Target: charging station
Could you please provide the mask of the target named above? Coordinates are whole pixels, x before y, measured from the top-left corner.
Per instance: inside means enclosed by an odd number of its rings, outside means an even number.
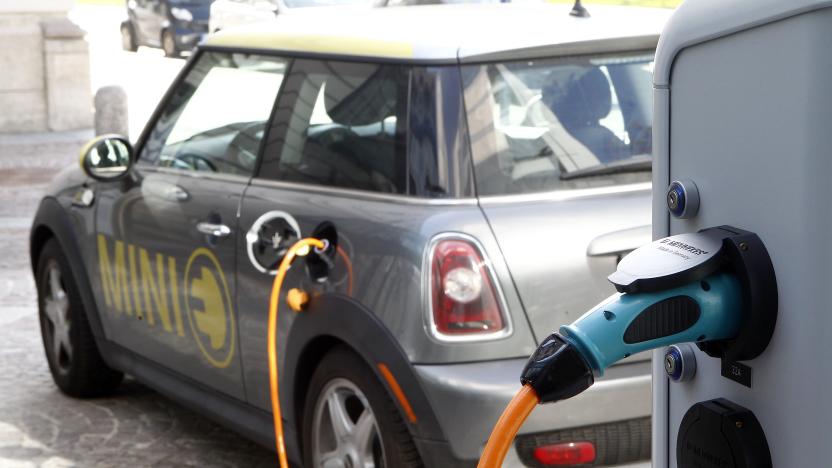
[[[832,224],[829,213],[828,181],[832,170],[832,84],[832,1],[809,0],[686,0],[672,17],[660,39],[654,73],[653,237],[658,239],[727,224],[755,233],[766,248],[776,273],[776,284],[759,285],[766,300],[751,307],[758,310],[776,301],[776,318],[769,322],[771,338],[759,353],[741,354],[687,345],[656,349],[653,361],[653,465],[657,467],[832,467],[832,446],[828,439],[832,405],[828,405],[832,374],[826,364],[832,356],[827,345],[832,334]]]

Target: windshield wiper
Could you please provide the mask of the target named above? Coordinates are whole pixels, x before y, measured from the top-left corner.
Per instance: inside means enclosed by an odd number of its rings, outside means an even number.
[[[629,172],[648,171],[652,169],[652,157],[649,155],[637,155],[632,157],[603,165],[599,165],[573,171],[569,172],[561,172],[560,177],[561,180],[568,180],[598,175],[604,175]]]

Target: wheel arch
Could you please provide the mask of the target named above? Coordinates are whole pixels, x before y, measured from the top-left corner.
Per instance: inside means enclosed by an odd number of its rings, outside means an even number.
[[[313,298],[308,309],[296,318],[289,335],[285,352],[284,372],[290,378],[282,380],[281,395],[286,395],[283,405],[285,414],[290,416],[296,427],[296,438],[293,442],[300,452],[302,433],[303,408],[313,372],[327,352],[339,345],[346,346],[357,354],[368,366],[384,386],[389,396],[399,410],[412,436],[419,439],[446,440],[428,399],[409,360],[391,333],[375,315],[353,299],[342,295],[328,294]],[[402,406],[379,369],[379,364],[384,364],[396,380],[417,418],[415,423],[409,420]],[[423,454],[423,460],[431,458]]]
[[[69,215],[56,199],[49,197],[42,200],[35,215],[30,233],[29,250],[33,275],[37,276],[37,269],[39,258],[44,246],[49,240],[54,239],[67,259],[70,267],[72,276],[75,280],[79,290],[83,306],[94,337],[98,341],[105,339],[103,329],[92,291],[91,285],[80,249],[80,244],[73,230]]]
[[[48,225],[41,224],[33,226],[30,236],[30,244],[29,248],[30,252],[30,257],[32,272],[36,275],[37,266],[39,261],[41,252],[45,244],[51,239],[55,238],[56,236],[54,232]]]

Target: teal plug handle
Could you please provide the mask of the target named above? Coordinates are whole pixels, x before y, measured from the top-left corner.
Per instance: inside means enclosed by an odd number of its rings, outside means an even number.
[[[560,333],[577,347],[595,373],[601,376],[606,368],[618,361],[639,352],[679,343],[731,339],[738,334],[741,321],[741,287],[738,279],[728,273],[717,273],[691,284],[660,292],[625,294],[613,295],[569,325],[560,327]]]

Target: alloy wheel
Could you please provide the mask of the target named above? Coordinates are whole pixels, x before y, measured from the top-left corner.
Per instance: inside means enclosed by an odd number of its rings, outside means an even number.
[[[73,348],[70,337],[71,327],[69,299],[63,282],[60,267],[55,260],[48,264],[46,272],[46,283],[44,289],[44,304],[43,308],[45,321],[45,338],[46,348],[57,370],[63,374],[69,373],[73,352]]]
[[[348,380],[341,378],[336,378],[329,382],[322,390],[315,406],[312,430],[312,450],[314,466],[324,468],[371,468],[384,467],[384,456],[381,438],[375,416],[365,396],[357,386]]]

